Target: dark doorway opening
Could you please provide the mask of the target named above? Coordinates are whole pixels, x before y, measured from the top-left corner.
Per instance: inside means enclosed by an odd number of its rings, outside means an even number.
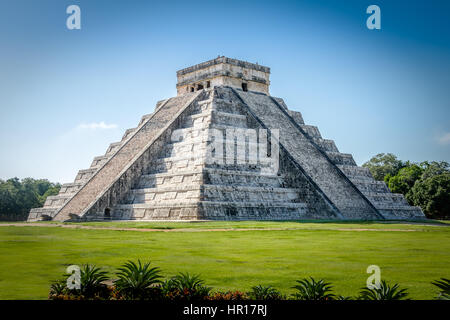
[[[246,92],[247,91],[248,91],[247,83],[242,83],[242,90]]]
[[[104,213],[104,218],[107,219],[111,219],[111,212],[110,208],[105,208]]]
[[[209,88],[210,88],[211,84],[210,81],[207,81],[206,87]]]
[[[199,84],[197,87],[197,90],[202,90],[204,88],[203,85]]]

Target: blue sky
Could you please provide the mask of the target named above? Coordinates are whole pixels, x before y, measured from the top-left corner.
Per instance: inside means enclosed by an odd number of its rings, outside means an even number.
[[[377,153],[392,152],[405,161],[450,160],[450,1],[444,1],[250,1],[141,1],[59,0],[49,1],[0,0],[0,178],[23,177],[45,178],[59,182],[71,182],[79,169],[88,168],[93,157],[104,153],[109,143],[120,140],[125,130],[137,125],[142,115],[152,112],[157,101],[176,95],[176,70],[222,55],[258,63],[271,67],[271,95],[284,98],[290,109],[301,111],[307,124],[317,125],[325,138],[334,139],[341,152],[352,153],[359,165]],[[81,30],[67,30],[66,25],[66,7],[75,3],[81,7]],[[381,7],[381,30],[367,30],[365,9],[373,3]]]

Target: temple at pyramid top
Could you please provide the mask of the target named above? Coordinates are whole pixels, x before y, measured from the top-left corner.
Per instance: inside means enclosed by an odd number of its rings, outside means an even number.
[[[270,68],[256,64],[240,60],[228,58],[223,56],[177,71],[177,94],[182,95],[186,93],[193,92],[218,86],[227,86],[241,89],[244,91],[254,91],[269,94],[269,82]]]

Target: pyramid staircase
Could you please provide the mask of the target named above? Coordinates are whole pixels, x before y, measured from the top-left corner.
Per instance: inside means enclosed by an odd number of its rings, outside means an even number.
[[[29,216],[29,221],[48,219],[63,221],[72,220],[132,219],[143,220],[191,220],[208,219],[231,220],[248,219],[269,220],[318,219],[383,219],[420,218],[424,216],[419,208],[409,206],[402,195],[392,194],[383,182],[375,181],[366,168],[358,167],[350,154],[340,153],[332,140],[323,139],[317,127],[305,125],[300,113],[288,110],[282,99],[255,92],[247,92],[229,87],[218,86],[211,89],[184,94],[158,103],[154,113],[144,116],[137,127],[126,131],[121,141],[111,144],[105,154],[94,159],[89,169],[80,170],[74,182],[63,185],[58,196],[48,197],[44,207],[32,209]],[[256,164],[249,161],[251,154],[249,146],[245,147],[245,155],[228,155],[225,148],[223,161],[207,161],[213,145],[218,144],[217,137],[211,137],[211,130],[220,130],[225,138],[227,129],[266,129],[270,131],[280,128],[280,167],[278,172],[271,172],[270,158],[261,158]]]
[[[307,216],[307,205],[299,200],[299,189],[287,187],[282,175],[275,174],[261,174],[268,162],[261,161],[256,164],[238,164],[225,154],[225,161],[217,161],[210,163],[206,161],[208,146],[211,142],[210,129],[226,131],[226,129],[248,129],[247,118],[232,102],[219,98],[217,90],[209,92],[209,98],[199,101],[181,123],[177,135],[177,141],[166,144],[152,163],[149,169],[132,189],[122,203],[115,205],[111,210],[113,219],[149,219],[153,220],[206,219],[259,219],[300,219]],[[245,156],[248,160],[248,149]]]
[[[270,117],[266,114],[268,109],[277,114],[280,118],[279,122],[274,122],[276,128],[278,126],[286,129],[279,142],[283,143],[282,138],[287,136],[290,141],[286,142],[286,146],[293,142],[291,151],[294,155],[297,151],[308,150],[308,144],[317,150],[315,158],[313,152],[304,152],[304,159],[299,161],[307,171],[312,163],[314,167],[310,168],[311,174],[316,182],[325,190],[327,190],[334,203],[338,204],[342,195],[346,194],[345,190],[330,191],[327,184],[320,185],[320,180],[331,181],[335,187],[337,181],[330,176],[331,170],[318,171],[319,157],[327,159],[329,163],[335,166],[346,181],[355,186],[359,193],[370,203],[370,207],[376,208],[378,218],[391,219],[406,219],[425,218],[419,206],[410,206],[402,194],[391,193],[384,181],[375,181],[368,168],[357,166],[351,154],[340,153],[333,140],[323,139],[317,127],[305,124],[300,112],[288,110],[282,99],[259,94],[230,89],[236,93],[247,106],[267,124],[274,120],[275,116]],[[287,132],[287,121],[292,127],[292,132]],[[295,143],[305,139],[305,144]],[[352,218],[353,213],[347,213],[347,217]],[[358,218],[361,213],[357,213],[353,218]],[[349,210],[341,207],[341,212]],[[258,105],[264,107],[258,109]],[[282,122],[285,126],[279,126]]]

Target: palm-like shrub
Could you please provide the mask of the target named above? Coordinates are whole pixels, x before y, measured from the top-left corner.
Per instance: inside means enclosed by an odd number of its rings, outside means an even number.
[[[439,294],[436,298],[440,300],[450,300],[450,279],[442,278],[440,279],[442,280],[437,280],[431,283],[436,286],[440,289],[440,293]]]
[[[79,293],[83,296],[87,298],[101,297],[107,294],[107,286],[102,282],[108,280],[107,272],[102,270],[94,265],[87,264],[82,266],[80,274],[80,290],[74,289],[70,291],[73,293]]]
[[[211,288],[204,285],[204,281],[201,279],[199,275],[192,275],[188,273],[180,273],[170,279],[166,280],[162,285],[163,295],[167,298],[173,300],[201,300],[207,298],[211,289]]]
[[[94,265],[85,264],[80,270],[80,287],[71,289],[67,288],[67,280],[70,275],[65,275],[63,279],[55,281],[51,284],[49,296],[50,299],[63,299],[67,300],[90,299],[105,299],[109,298],[109,288],[102,282],[108,280],[107,273]]]
[[[401,300],[407,298],[408,294],[406,289],[400,289],[398,284],[390,285],[383,280],[380,283],[379,288],[374,288],[370,289],[366,287],[361,289],[363,290],[360,293],[359,299],[364,300]]]
[[[116,287],[116,290],[121,297],[125,299],[131,300],[154,299],[159,296],[160,288],[156,286],[161,282],[160,268],[156,267],[150,267],[150,262],[142,263],[139,259],[138,262],[128,261],[121,266],[118,270],[117,276],[118,278],[114,283]]]
[[[166,295],[177,290],[178,290],[178,283],[176,282],[175,277],[171,277],[173,278],[166,279],[163,283],[162,281],[161,287],[163,295]]]
[[[50,286],[49,299],[59,300],[64,298],[64,296],[68,294],[68,290],[65,279],[61,279],[63,280],[57,280],[53,282]]]
[[[283,299],[283,295],[276,289],[271,286],[268,286],[259,285],[252,287],[252,291],[248,293],[250,297],[255,300],[281,300]]]
[[[293,297],[298,300],[332,300],[336,297],[331,292],[333,287],[328,283],[321,279],[317,281],[314,278],[310,277],[310,279],[305,278],[301,280],[297,280],[298,285],[291,287],[297,290],[297,292],[293,294]]]

